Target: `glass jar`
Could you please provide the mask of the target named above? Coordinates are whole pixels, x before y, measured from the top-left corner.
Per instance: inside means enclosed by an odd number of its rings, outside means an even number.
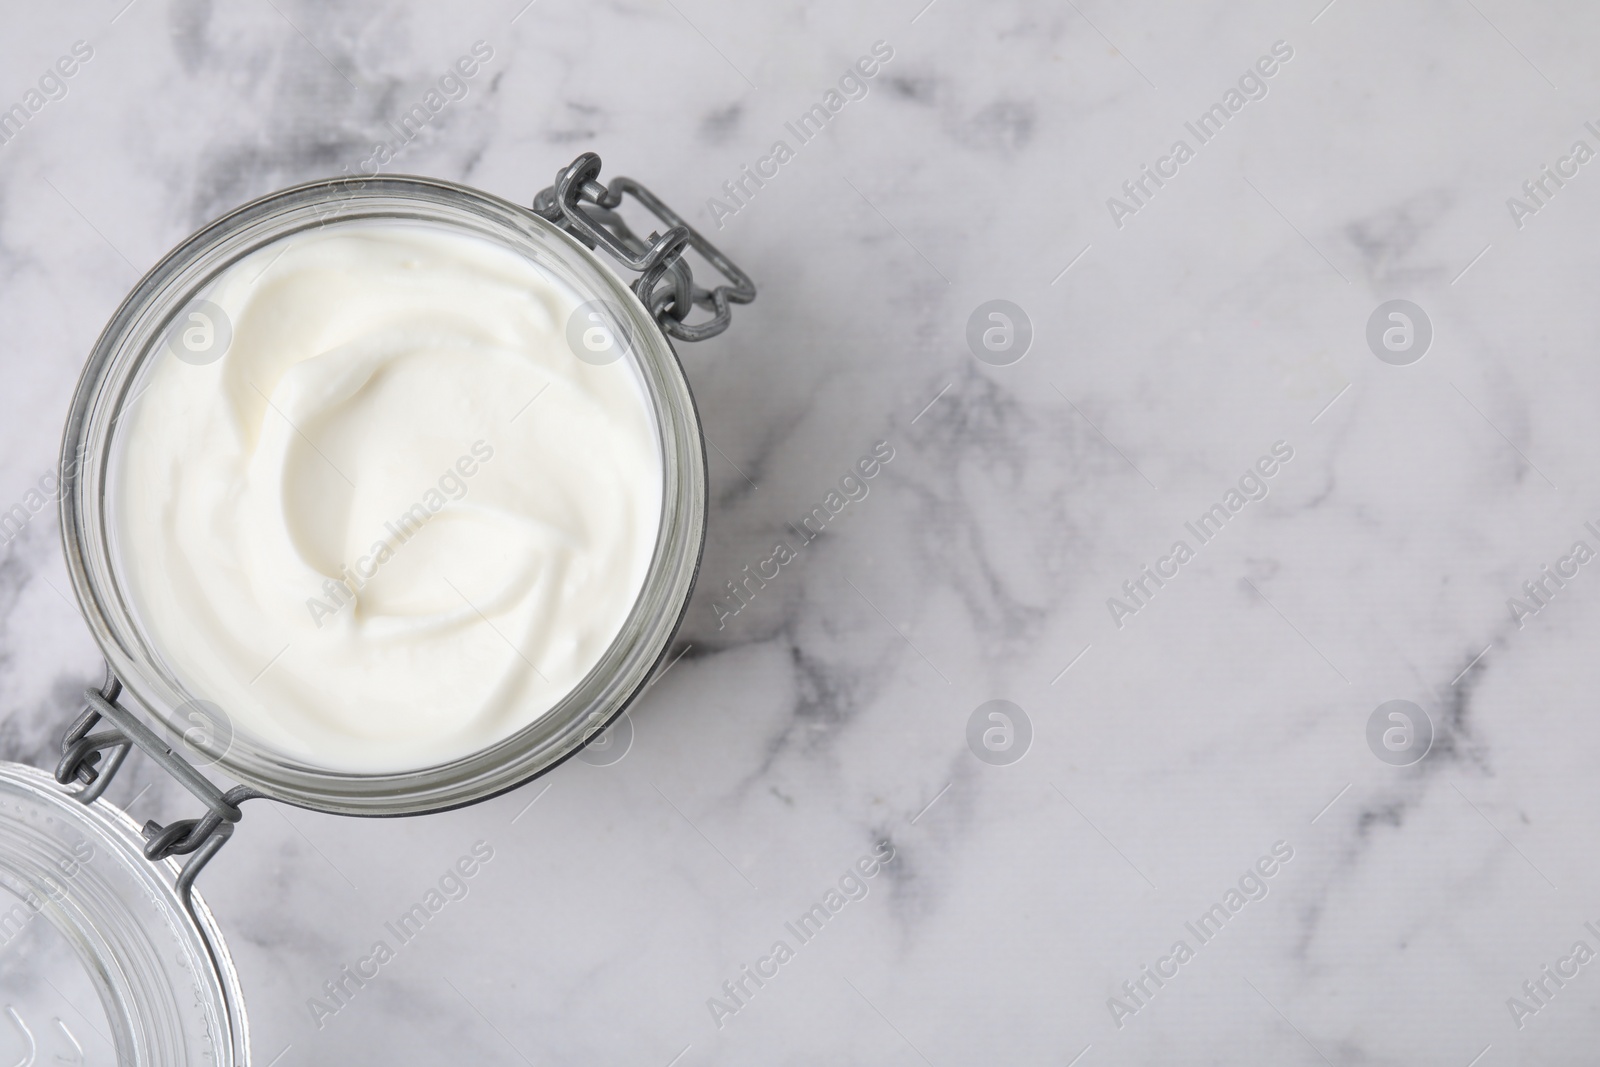
[[[669,338],[696,340],[722,332],[733,304],[753,300],[755,287],[739,269],[643,187],[625,177],[599,183],[600,158],[588,152],[563,169],[530,210],[449,181],[402,176],[312,182],[263,197],[204,227],[161,260],[119,307],[90,355],[70,408],[61,458],[61,520],[66,560],[81,609],[108,665],[107,683],[85,691],[87,708],[66,731],[56,774],[0,762],[0,988],[12,995],[0,1028],[13,1027],[31,1057],[85,1063],[234,1065],[249,1062],[248,1036],[237,976],[215,921],[193,887],[195,876],[229,838],[245,800],[268,798],[330,813],[376,816],[420,814],[470,804],[508,790],[554,767],[602,733],[647,683],[682,620],[699,564],[706,526],[706,457],[693,397]],[[202,695],[189,692],[136,609],[115,522],[123,416],[131,410],[174,325],[226,269],[265,246],[303,231],[375,221],[439,227],[487,240],[522,257],[545,277],[607,311],[650,411],[662,464],[662,509],[651,561],[627,619],[595,665],[561,701],[526,727],[461,759],[404,772],[348,773],[306,763],[237,730],[189,718]],[[205,806],[202,817],[139,827],[101,794],[135,748],[156,762]],[[616,211],[630,193],[667,228],[641,240]],[[683,254],[698,251],[730,284],[700,289]],[[225,791],[198,767],[212,768],[242,784]],[[595,248],[640,276],[626,284]],[[697,306],[712,314],[696,324],[687,320]]]
[[[441,810],[477,801],[515,787],[569,757],[613,720],[644,685],[681,621],[698,565],[705,532],[706,482],[704,450],[693,398],[673,348],[656,320],[664,300],[650,293],[657,314],[575,235],[535,213],[476,190],[434,179],[385,177],[314,182],[264,197],[212,223],[171,252],[140,282],[116,313],[91,354],[71,406],[62,452],[62,524],[68,568],[83,613],[109,664],[135,702],[180,738],[195,725],[180,718],[206,695],[189,692],[137,615],[117,546],[112,512],[117,493],[119,429],[177,318],[222,271],[266,245],[305,230],[374,221],[421,222],[475,235],[517,252],[543,273],[586,298],[614,309],[630,342],[626,352],[653,413],[664,479],[660,527],[643,588],[620,631],[590,673],[548,713],[496,744],[454,762],[396,773],[343,773],[312,765],[229,729],[212,730],[206,762],[265,795],[309,808],[342,814],[399,815]],[[669,295],[679,281],[658,256],[653,282]],[[613,214],[597,203],[590,212]]]

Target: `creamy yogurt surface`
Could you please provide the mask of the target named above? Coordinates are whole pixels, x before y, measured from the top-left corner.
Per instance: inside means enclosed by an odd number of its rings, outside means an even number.
[[[575,356],[566,325],[586,299],[515,251],[483,238],[424,223],[364,221],[306,231],[267,245],[228,268],[182,316],[122,420],[110,526],[141,625],[189,693],[222,709],[233,729],[310,764],[354,772],[400,771],[435,765],[473,753],[538,719],[572,690],[612,643],[641,591],[661,522],[663,472],[653,418],[631,358],[599,363]]]

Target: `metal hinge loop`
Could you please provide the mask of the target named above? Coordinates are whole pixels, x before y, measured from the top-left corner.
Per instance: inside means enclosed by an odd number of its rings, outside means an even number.
[[[608,187],[598,181],[602,160],[594,153],[585,153],[557,172],[554,184],[538,193],[532,206],[535,213],[566,230],[590,248],[602,248],[630,270],[641,274],[630,286],[666,333],[683,341],[699,341],[722,333],[731,322],[731,305],[751,302],[756,296],[755,284],[740,268],[644,186],[628,177],[613,178]],[[615,210],[629,193],[667,227],[665,233],[652,232],[646,240],[636,236]],[[695,286],[689,265],[682,257],[686,248],[693,248],[728,280],[709,290]],[[711,317],[693,325],[685,320],[696,305],[711,312]]]
[[[185,908],[193,914],[192,889],[195,876],[229,838],[242,815],[238,804],[265,795],[242,785],[222,791],[118,701],[123,685],[108,668],[105,686],[85,689],[86,708],[64,734],[55,779],[62,784],[82,786],[70,794],[81,803],[91,804],[103,794],[133,748],[141,749],[209,809],[201,818],[178,820],[164,826],[148,820],[141,831],[146,841],[143,853],[152,862],[189,854],[175,884]],[[109,729],[91,733],[103,720]]]

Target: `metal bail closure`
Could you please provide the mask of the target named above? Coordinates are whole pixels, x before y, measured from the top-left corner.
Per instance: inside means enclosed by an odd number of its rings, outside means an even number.
[[[602,248],[630,270],[641,274],[630,286],[666,333],[685,342],[703,340],[724,332],[731,321],[731,304],[748,304],[757,296],[754,282],[721,251],[643,185],[627,177],[615,177],[607,187],[598,181],[602,161],[596,153],[585,153],[557,172],[554,183],[535,196],[533,212],[566,230],[589,248]],[[667,227],[666,233],[652,232],[647,239],[638,238],[615,210],[629,193]],[[695,286],[690,265],[682,258],[685,247],[694,249],[730,282],[709,290]],[[686,320],[695,305],[712,312],[710,319],[691,325]]]
[[[82,786],[69,794],[86,806],[102,795],[134,746],[144,752],[206,806],[208,812],[200,818],[175,821],[165,826],[151,820],[142,829],[145,857],[153,862],[180,855],[190,856],[177,878],[176,888],[186,910],[193,916],[192,884],[202,868],[228,840],[242,815],[238,804],[265,795],[242,785],[223,792],[128,709],[117,702],[123,686],[108,667],[104,687],[85,689],[86,709],[69,727],[61,742],[62,757],[53,773],[60,784]],[[105,719],[109,729],[91,732]]]

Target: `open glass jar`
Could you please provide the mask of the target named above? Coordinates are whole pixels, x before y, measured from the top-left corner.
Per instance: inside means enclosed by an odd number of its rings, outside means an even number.
[[[196,874],[227,839],[246,799],[267,798],[341,815],[399,816],[466,806],[515,787],[559,764],[599,735],[646,685],[682,620],[699,563],[706,522],[705,453],[693,397],[668,336],[695,341],[727,327],[731,304],[753,300],[755,288],[744,274],[646,189],[625,177],[599,183],[600,159],[587,153],[562,170],[529,210],[461,185],[414,176],[324,180],[270,194],[210,224],[170,252],[135,288],[110,321],[88,360],[69,413],[61,457],[61,520],[67,564],[82,612],[108,663],[108,683],[86,693],[88,707],[67,732],[53,788],[32,770],[0,768],[0,885],[15,877],[22,893],[37,891],[39,865],[19,838],[34,813],[55,804],[51,825],[61,832],[63,805],[82,815],[53,848],[57,853],[93,836],[100,855],[143,859],[148,867],[144,900],[175,903],[191,958],[181,971],[197,984],[168,993],[179,1002],[210,1004],[199,1024],[205,1055],[117,1039],[120,1062],[245,1061],[244,1018],[227,953],[192,885]],[[577,685],[527,725],[467,755],[429,766],[365,773],[338,770],[282,749],[241,727],[191,686],[142,616],[129,576],[140,563],[119,545],[117,511],[128,418],[159,360],[173,358],[166,342],[224,272],[263,249],[295,236],[375,223],[432,228],[489,242],[600,311],[648,406],[661,468],[660,521],[642,586],[618,632]],[[127,817],[98,798],[134,747],[155,759],[205,806],[205,815],[131,834]],[[105,970],[107,956],[87,933],[123,921],[69,906],[51,925],[65,932],[92,973]],[[629,193],[664,224],[665,232],[640,239],[616,212]],[[102,981],[96,988],[108,1014],[153,1011]],[[692,249],[727,278],[710,290],[696,286],[685,253]],[[71,906],[88,879],[57,880],[61,898]],[[197,768],[211,768],[241,784],[224,791]],[[639,275],[628,285],[594,250]],[[136,930],[151,927],[151,916],[130,911],[123,917]],[[696,306],[711,314],[691,324]]]

